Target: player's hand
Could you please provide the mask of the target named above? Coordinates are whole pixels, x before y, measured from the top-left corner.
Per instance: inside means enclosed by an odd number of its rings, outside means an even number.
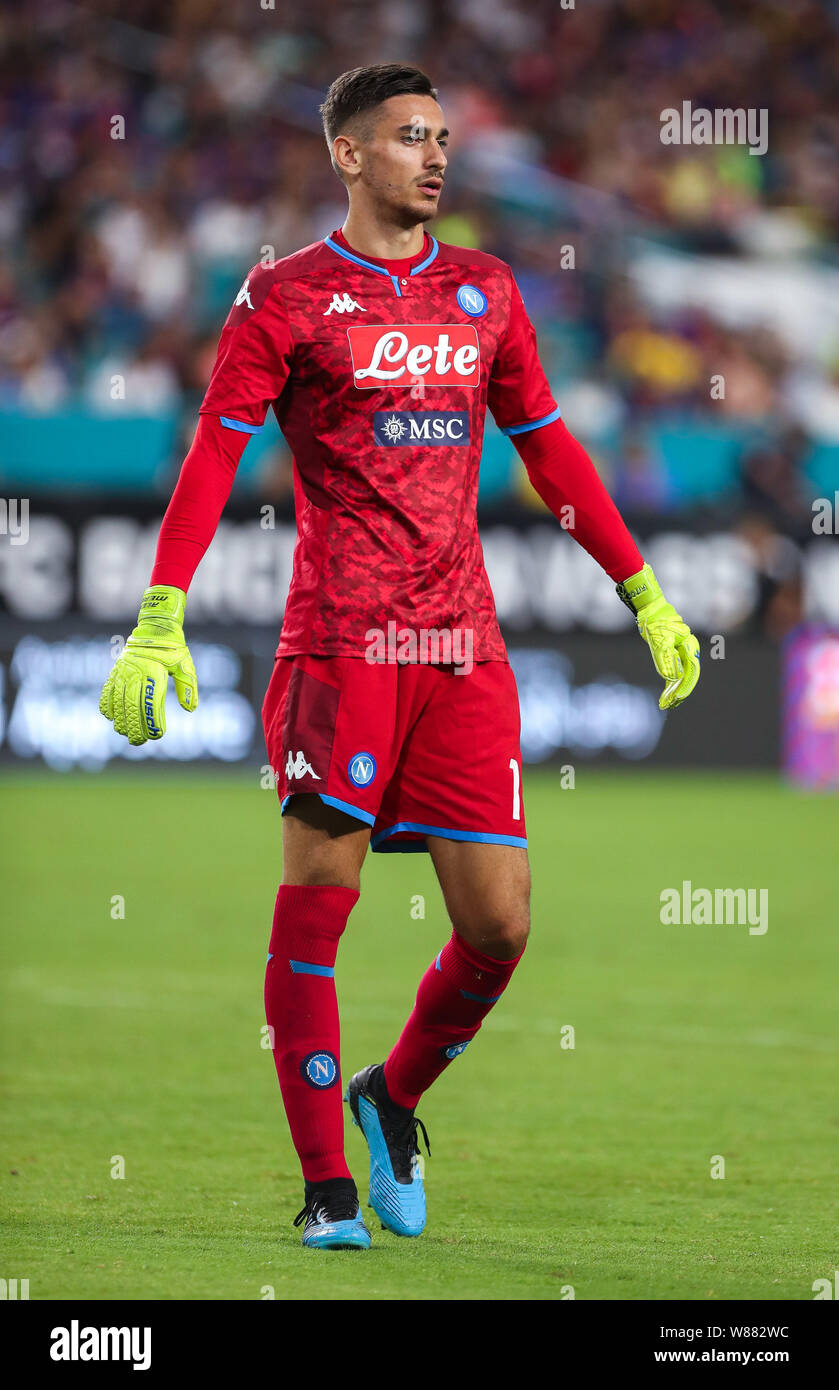
[[[178,588],[159,585],[147,589],[144,594],[137,623],[103,687],[99,705],[100,711],[133,746],[161,738],[165,730],[165,697],[169,674],[173,676],[179,704],[189,712],[198,707],[198,693],[195,669],[186,643],[182,626],[187,595]]]
[[[666,601],[651,567],[646,563],[641,570],[616,586],[618,595],[636,616],[639,632],[649,646],[657,672],[667,683],[658,703],[661,710],[678,708],[695,688],[700,674],[700,654],[698,641],[673,606]]]

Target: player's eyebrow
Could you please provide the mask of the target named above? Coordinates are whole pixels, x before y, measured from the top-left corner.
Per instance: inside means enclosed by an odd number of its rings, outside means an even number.
[[[399,128],[399,133],[407,133],[422,132],[424,135],[428,133],[429,127],[415,123],[406,124]],[[448,129],[444,127],[438,133],[436,137],[438,140],[445,137],[448,137],[450,133]]]

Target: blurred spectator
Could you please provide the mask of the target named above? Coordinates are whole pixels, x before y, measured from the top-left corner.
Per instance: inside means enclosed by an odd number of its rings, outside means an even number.
[[[803,477],[802,462],[807,446],[806,436],[799,430],[792,428],[779,437],[766,442],[748,451],[743,460],[743,489],[746,502],[752,510],[771,521],[781,528],[797,530],[809,526],[812,515]]]

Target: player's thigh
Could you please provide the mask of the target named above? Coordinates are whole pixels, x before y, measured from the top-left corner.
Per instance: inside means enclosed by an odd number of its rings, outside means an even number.
[[[360,871],[369,845],[370,827],[324,802],[315,794],[297,794],[290,800],[283,818],[283,885],[334,885],[347,887],[358,891]]]
[[[371,708],[387,726],[388,693],[386,675],[358,660],[304,656],[277,659],[262,709],[267,748],[283,812],[283,884],[288,885],[337,885],[358,889],[360,868],[366,853],[378,803],[371,770],[386,765],[385,753],[371,742],[371,752],[362,754],[354,740],[366,732]]]
[[[465,841],[427,835],[427,844],[441,887],[448,912],[455,930],[477,949],[499,959],[512,959],[524,949],[529,931],[530,873],[527,849],[516,846]]]

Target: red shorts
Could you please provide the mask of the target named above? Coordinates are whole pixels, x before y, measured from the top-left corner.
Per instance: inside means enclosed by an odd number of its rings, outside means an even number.
[[[479,662],[464,676],[451,667],[426,664],[375,664],[356,657],[302,655],[276,659],[262,711],[267,749],[284,811],[294,793],[311,793],[372,827],[371,846],[374,850],[425,850],[428,833],[455,840],[527,846],[521,790],[520,723],[518,695],[512,670],[507,662]]]

